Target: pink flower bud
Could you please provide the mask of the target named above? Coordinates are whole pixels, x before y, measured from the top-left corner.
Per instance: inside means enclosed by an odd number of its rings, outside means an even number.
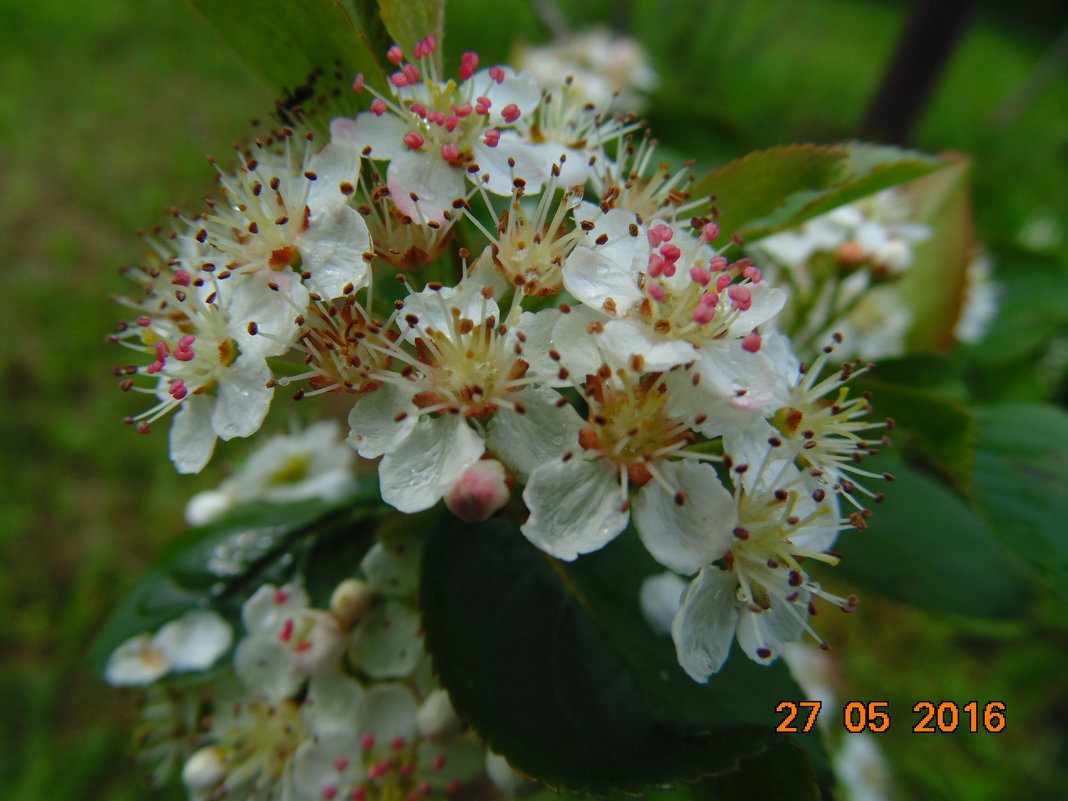
[[[447,507],[459,518],[468,522],[479,522],[487,519],[507,503],[510,496],[506,473],[502,464],[495,459],[484,459],[475,463],[460,476],[444,498]]]

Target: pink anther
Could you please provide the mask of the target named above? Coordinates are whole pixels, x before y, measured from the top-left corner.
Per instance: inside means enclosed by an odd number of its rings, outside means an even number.
[[[378,116],[382,116],[387,110],[387,103],[381,98],[375,98],[370,105],[370,111]]]
[[[151,321],[149,317],[145,316],[141,316],[136,319],[136,324],[141,327],[146,327],[150,325]]]
[[[648,276],[655,278],[660,277],[663,273],[664,267],[666,263],[662,256],[658,252],[653,252],[650,257],[648,268]]]
[[[188,390],[182,379],[177,379],[172,382],[168,391],[171,396],[176,400],[183,400],[188,394]]]
[[[754,353],[760,350],[762,341],[761,336],[755,328],[743,338],[742,347],[746,351]]]
[[[417,150],[423,146],[425,141],[423,137],[417,132],[411,131],[405,135],[402,140],[407,147],[413,150]]]
[[[274,602],[278,605],[282,605],[286,603],[289,599],[290,596],[287,590],[281,589],[277,589],[274,594],[273,598]]]
[[[402,749],[406,746],[407,742],[405,738],[401,736],[396,736],[391,740],[390,744],[390,748],[395,751],[398,751]]]
[[[716,256],[711,259],[709,263],[709,269],[713,271],[722,271],[727,269],[729,265],[728,260],[722,256]]]
[[[365,801],[366,792],[364,787],[362,785],[352,789],[348,795],[350,801]]]
[[[691,278],[694,282],[703,286],[707,286],[711,281],[711,273],[707,270],[703,268],[694,266],[690,271]]]
[[[399,88],[405,87],[409,85],[409,78],[402,72],[397,72],[390,75],[390,80],[393,85]]]
[[[664,224],[660,224],[650,229],[648,233],[649,242],[654,247],[671,240],[673,236],[674,232],[672,228]]]
[[[170,353],[170,350],[165,341],[157,341],[155,345],[155,354],[158,361],[163,362]]]
[[[412,64],[406,64],[402,69],[410,84],[418,83],[421,79],[421,74],[416,66]]]
[[[189,286],[191,282],[191,276],[187,271],[180,269],[176,271],[171,283],[182,286]]]
[[[651,297],[658,302],[663,302],[666,297],[666,292],[661,285],[653,283],[647,285],[646,290]]]
[[[338,772],[342,772],[346,770],[350,764],[350,760],[346,757],[342,756],[337,758],[334,762],[334,767]]]
[[[365,78],[364,73],[361,72],[356,75],[352,85],[353,90],[357,93],[361,93],[364,88],[365,84]]]
[[[426,120],[428,113],[426,107],[421,104],[416,103],[410,107],[411,111],[421,118]]]
[[[743,270],[743,276],[749,279],[755,283],[759,283],[762,279],[762,273],[760,269],[754,266],[750,265]]]
[[[459,71],[461,79],[466,81],[472,77],[479,63],[479,58],[477,53],[471,52],[465,52],[461,58],[461,65]]]
[[[693,319],[697,324],[702,325],[710,323],[713,319],[715,315],[715,307],[706,305],[698,302],[693,312]]]
[[[454,142],[449,142],[441,145],[441,155],[444,160],[451,164],[457,163],[460,159],[460,153],[458,145]]]
[[[438,46],[436,38],[433,34],[428,34],[422,41],[423,46],[426,53],[429,54],[435,51]]]
[[[496,66],[489,69],[489,76],[498,84],[503,83],[505,76],[504,70],[500,66]]]
[[[717,291],[722,291],[731,285],[732,277],[728,274],[722,274],[717,277],[716,286]]]
[[[495,129],[488,129],[484,135],[484,141],[487,146],[492,147],[497,147],[500,139],[500,132]]]
[[[196,339],[195,335],[184,335],[179,339],[178,346],[179,349],[189,349]]]
[[[446,757],[442,754],[438,754],[432,760],[430,765],[432,772],[439,772],[444,769],[446,762]]]
[[[488,98],[481,96],[476,99],[476,106],[475,110],[477,114],[484,115],[488,114],[488,112],[492,105],[492,101]]]
[[[402,49],[397,45],[393,45],[387,52],[387,58],[392,64],[399,65],[404,59],[404,55]]]
[[[444,118],[444,125],[445,129],[448,133],[452,133],[455,129],[459,122],[459,118],[454,115],[450,115]]]
[[[322,796],[325,801],[334,801],[338,793],[338,788],[334,785],[326,785],[322,791]]]
[[[729,286],[728,294],[734,303],[735,307],[741,311],[747,311],[751,306],[751,293],[747,286],[739,284],[733,284]]]
[[[459,106],[453,106],[452,109],[456,115],[461,118],[467,117],[472,113],[473,109],[472,105],[469,103],[465,103]]]
[[[710,243],[719,237],[720,230],[718,224],[714,222],[710,222],[705,224],[699,237],[706,243]]]
[[[505,121],[511,124],[517,121],[521,115],[521,112],[519,108],[515,103],[510,103],[502,109],[501,114]]]
[[[373,734],[369,733],[366,733],[360,736],[360,746],[363,751],[368,751],[374,747],[375,743],[375,738]]]
[[[681,257],[681,250],[675,245],[669,244],[665,244],[660,247],[659,252],[663,255],[666,260],[670,262],[675,262]]]
[[[292,618],[287,618],[284,622],[281,630],[279,634],[279,639],[283,642],[290,642],[294,631],[295,623]]]

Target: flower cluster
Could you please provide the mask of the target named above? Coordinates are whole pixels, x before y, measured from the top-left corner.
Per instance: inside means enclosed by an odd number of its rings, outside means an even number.
[[[194,682],[153,686],[139,726],[144,756],[157,762],[156,777],[162,781],[180,762],[182,778],[193,800],[275,798],[312,801],[446,798],[477,785],[489,797],[506,797],[511,770],[460,724],[449,699],[430,674],[413,597],[417,542],[393,536],[375,544],[360,565],[364,579],[348,578],[335,588],[328,610],[314,608],[300,584],[262,585],[240,609],[244,635],[223,668]],[[165,626],[157,635],[138,635],[111,656],[107,674],[113,684],[155,683],[164,673],[143,670],[145,644],[153,640],[166,647],[173,669],[209,667],[231,644],[231,627],[213,613],[194,612]]]
[[[653,560],[692,580],[670,626],[681,664],[697,682],[719,669],[735,636],[749,657],[768,664],[805,631],[816,596],[850,610],[856,601],[827,594],[805,573],[804,560],[837,561],[829,550],[841,529],[865,526],[862,499],[881,497],[867,485],[882,479],[859,464],[874,449],[866,399],[850,397],[846,382],[867,367],[858,362],[831,364],[836,342],[821,319],[814,330],[829,343],[810,366],[799,363],[790,338],[776,327],[794,282],[778,287],[719,225],[709,198],[692,196],[693,177],[658,161],[655,142],[634,118],[616,117],[579,96],[568,82],[543,92],[529,74],[502,67],[481,68],[477,53],[464,53],[456,77],[441,74],[435,38],[427,36],[408,54],[393,46],[387,92],[358,75],[352,88],[369,102],[368,111],[331,121],[329,142],[286,128],[241,151],[235,171],[219,170],[220,201],[154,235],[152,260],[127,272],[144,288],[113,339],[148,358],[117,370],[124,389],[151,393],[157,402],[132,420],[141,431],[172,410],[171,455],[180,472],[198,472],[210,459],[216,438],[248,437],[260,427],[276,392],[295,386],[297,400],[328,394],[348,402],[348,444],[364,459],[377,460],[382,499],[404,514],[425,511],[443,501],[466,521],[513,513],[530,543],[564,561],[601,549],[632,525]],[[267,699],[227,702],[248,714],[215,718],[210,749],[189,769],[191,785],[215,788],[226,774],[278,776],[300,762],[301,742],[273,743],[271,767],[243,768],[253,756],[228,749],[229,737],[258,715],[290,702],[288,731],[313,740],[323,726],[312,702],[323,692],[364,704],[350,679],[315,680],[295,704],[296,685],[339,659],[333,645],[347,624],[318,611],[246,613],[249,636],[237,649],[238,672],[260,670],[259,685],[280,688]],[[890,269],[903,269],[900,242],[887,236],[871,258]],[[294,620],[290,634],[309,647],[295,655],[278,642],[277,620]],[[239,497],[244,479],[236,475],[223,493]],[[290,661],[256,656],[261,643]],[[379,679],[403,675],[363,665]],[[345,765],[368,765],[349,753]]]

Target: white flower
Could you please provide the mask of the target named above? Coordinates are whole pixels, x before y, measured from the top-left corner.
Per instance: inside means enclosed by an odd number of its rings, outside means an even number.
[[[638,488],[634,507],[635,523],[647,549],[659,562],[681,572],[691,572],[720,555],[729,546],[729,529],[718,530],[714,522],[731,500],[711,467],[698,462],[703,456],[685,451],[692,441],[692,421],[677,413],[674,395],[660,373],[641,378],[638,374],[605,366],[595,374],[587,376],[583,394],[589,408],[589,419],[564,454],[532,470],[523,495],[531,515],[520,529],[529,540],[554,557],[569,560],[599,549],[621,533],[630,519],[630,488]]]
[[[544,89],[551,91],[567,84],[582,103],[588,103],[601,110],[636,112],[644,106],[643,94],[656,88],[658,78],[640,44],[630,37],[613,35],[606,30],[592,29],[572,34],[545,46],[520,48],[517,53],[517,66],[530,72]]]
[[[382,457],[379,472],[383,500],[406,514],[423,510],[436,504],[483,455],[485,446],[480,428],[471,424],[495,415],[498,441],[507,442],[509,424],[518,426],[529,409],[540,415],[552,415],[557,407],[544,394],[523,390],[537,381],[524,357],[524,327],[535,315],[521,318],[516,326],[505,325],[491,291],[469,280],[456,288],[428,288],[405,299],[399,339],[386,349],[392,360],[405,366],[400,373],[382,369],[368,374],[383,386],[359,399],[349,415],[350,442],[364,458]],[[499,451],[496,455],[507,464],[510,456]]]
[[[251,454],[239,469],[215,490],[197,493],[186,506],[186,518],[193,525],[201,525],[215,519],[233,507],[256,500],[284,502],[310,498],[320,498],[326,501],[340,500],[352,491],[355,485],[355,475],[352,470],[353,452],[340,437],[340,428],[334,421],[322,421],[296,433],[272,437]]]
[[[827,552],[840,530],[850,525],[838,517],[836,497],[813,487],[790,463],[774,458],[772,449],[757,466],[740,465],[735,468],[734,510],[725,521],[732,528],[733,542],[721,562],[704,566],[687,589],[671,627],[680,665],[696,681],[703,683],[723,666],[735,637],[749,658],[766,665],[781,655],[785,643],[799,638],[807,631],[819,640],[807,623],[811,598],[818,595],[850,612],[855,606],[856,598],[843,599],[828,593],[808,578],[801,566],[803,559],[814,559],[836,565],[838,557]]]
[[[400,211],[420,222],[441,222],[456,199],[466,196],[469,179],[495,194],[511,194],[513,178],[520,175],[532,191],[537,191],[549,169],[542,156],[510,128],[537,107],[541,92],[533,78],[500,66],[476,72],[478,54],[464,53],[460,69],[461,82],[441,80],[433,54],[438,46],[431,36],[419,42],[413,62],[406,62],[399,48],[391,48],[390,60],[401,68],[390,77],[391,100],[378,94],[369,110],[352,119],[338,118],[331,123],[332,140],[354,145],[369,158],[389,161],[387,180],[394,203]],[[353,86],[362,91],[362,75]]]
[[[192,611],[165,625],[155,634],[142,633],[126,641],[110,655],[105,670],[105,679],[111,684],[120,686],[149,684],[169,674],[209,669],[232,644],[232,632],[230,626],[214,612]]]

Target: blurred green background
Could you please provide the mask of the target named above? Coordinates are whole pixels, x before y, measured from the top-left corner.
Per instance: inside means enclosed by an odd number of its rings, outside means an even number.
[[[182,529],[181,509],[189,495],[220,480],[226,460],[241,455],[243,442],[226,445],[205,475],[177,477],[166,458],[166,424],[145,438],[120,423],[143,406],[117,390],[109,372],[124,357],[103,339],[121,314],[107,296],[127,291],[115,268],[140,258],[142,245],[135,232],[163,222],[168,206],[194,210],[213,182],[205,154],[225,156],[231,142],[247,134],[251,118],[268,115],[274,97],[193,10],[179,0],[38,0],[34,3],[1,0],[0,5],[0,253],[0,296],[7,322],[3,327],[0,438],[4,448],[0,519],[0,654],[0,786],[11,801],[183,797],[180,788],[150,795],[146,773],[128,756],[133,699],[104,685],[85,668],[87,650],[102,621],[166,542]],[[827,615],[819,624],[835,648],[844,700],[887,700],[897,712],[891,732],[880,736],[900,799],[1057,799],[1068,786],[1068,682],[1064,668],[1068,639],[1063,599],[1042,588],[1034,611],[1022,621],[992,623],[930,614],[868,596],[850,619]],[[914,145],[928,151],[959,150],[975,159],[975,206],[979,235],[989,248],[1016,319],[1036,317],[1031,348],[970,372],[970,388],[986,401],[1013,398],[1065,402],[1068,351],[1068,91],[1065,13],[1054,1],[983,5],[954,54],[915,132]],[[796,141],[831,141],[854,136],[912,4],[869,0],[667,0],[625,3],[585,0],[582,21],[616,22],[648,45],[663,82],[650,110],[656,134],[673,149],[715,164],[754,149]],[[503,59],[515,38],[538,42],[549,35],[531,6],[519,0],[448,0],[448,50],[481,49],[486,62]],[[912,704],[920,700],[1004,701],[1009,723],[1002,734],[912,734]],[[1027,290],[1036,272],[1062,290],[1048,298]]]

